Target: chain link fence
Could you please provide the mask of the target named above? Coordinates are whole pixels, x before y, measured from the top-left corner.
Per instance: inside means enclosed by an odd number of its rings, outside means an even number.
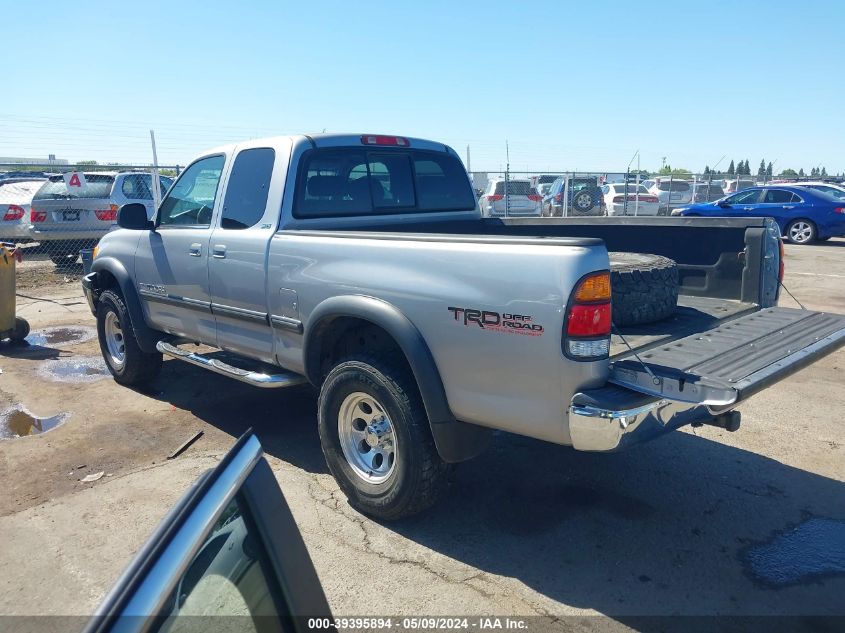
[[[53,162],[24,164],[17,163],[0,163],[0,241],[18,244],[23,260],[18,266],[17,283],[19,290],[77,282],[90,258],[91,250],[103,235],[116,226],[117,212],[121,204],[142,203],[152,219],[156,198],[160,198],[181,170],[177,164],[158,167],[156,180],[151,166],[118,164],[64,164]]]

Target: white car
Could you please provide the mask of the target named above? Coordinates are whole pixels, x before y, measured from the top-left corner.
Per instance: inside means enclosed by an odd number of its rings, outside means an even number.
[[[487,187],[479,200],[482,212],[485,217],[539,217],[541,213],[541,204],[542,198],[527,179],[507,180],[507,196],[505,186],[505,179],[498,179],[489,182]]]
[[[649,192],[647,188],[641,185],[620,183],[605,184],[601,189],[608,216],[656,216],[660,207],[659,200],[657,196]]]
[[[674,178],[664,177],[654,179],[652,183],[647,191],[657,197],[662,208],[680,205],[690,204],[692,200],[692,183],[688,181]]]
[[[30,238],[29,228],[31,204],[33,196],[45,183],[47,179],[33,180],[16,180],[0,183],[0,241],[15,241],[26,240]]]
[[[791,183],[792,186],[811,189],[825,193],[833,197],[841,200],[845,200],[845,185],[840,185],[819,181],[807,181],[803,182],[799,182]]]

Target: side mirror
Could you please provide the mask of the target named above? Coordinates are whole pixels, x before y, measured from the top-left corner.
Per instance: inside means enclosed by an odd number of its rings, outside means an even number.
[[[731,204],[725,201],[720,201],[717,203],[720,208],[731,208]]]
[[[119,208],[117,218],[117,223],[120,228],[135,230],[150,230],[154,228],[153,222],[148,219],[146,208],[142,203],[128,203]]]

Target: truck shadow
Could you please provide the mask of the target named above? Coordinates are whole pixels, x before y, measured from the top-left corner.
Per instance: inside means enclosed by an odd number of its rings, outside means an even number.
[[[519,581],[537,593],[536,602],[554,613],[560,608],[544,603],[544,598],[580,609],[594,610],[637,630],[667,630],[668,620],[651,616],[688,615],[845,614],[841,601],[845,577],[808,577],[781,589],[750,573],[745,552],[813,516],[845,521],[845,484],[730,445],[731,435],[723,432],[720,442],[681,431],[625,452],[614,454],[590,454],[503,433],[495,435],[491,448],[482,456],[458,466],[452,490],[439,505],[421,516],[382,525],[400,536],[468,566],[467,577],[474,569]],[[316,396],[308,387],[280,391],[260,390],[169,361],[150,395],[183,408],[235,438],[252,426],[268,454],[312,473],[327,473],[316,431]],[[721,431],[706,429],[702,433],[715,438]],[[700,624],[712,630],[713,621]],[[444,574],[455,573],[452,563]]]

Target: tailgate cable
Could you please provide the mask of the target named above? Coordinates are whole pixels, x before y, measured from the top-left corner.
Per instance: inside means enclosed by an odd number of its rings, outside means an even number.
[[[615,325],[611,322],[611,329],[619,337],[635,358],[642,366],[647,374],[651,377],[653,383],[656,387],[660,385],[660,381],[643,361],[638,354],[625,338],[624,336]]]
[[[807,310],[807,309],[789,290],[783,283],[781,280],[780,285],[795,302],[800,306],[802,310]]]

